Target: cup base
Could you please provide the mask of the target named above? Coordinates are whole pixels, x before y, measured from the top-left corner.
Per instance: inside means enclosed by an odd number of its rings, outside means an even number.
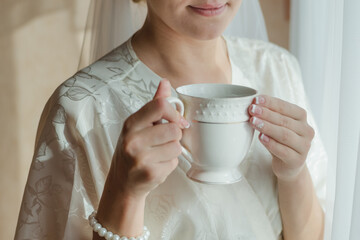
[[[191,167],[193,168],[190,168],[186,175],[187,175],[187,177],[194,181],[201,183],[208,184],[220,185],[221,184],[230,184],[238,182],[242,179],[242,175],[239,169],[221,170],[222,171],[216,170],[206,170],[198,169]]]

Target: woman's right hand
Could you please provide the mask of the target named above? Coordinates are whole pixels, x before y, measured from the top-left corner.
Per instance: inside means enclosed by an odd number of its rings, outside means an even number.
[[[140,198],[145,196],[163,182],[171,172],[175,169],[178,164],[178,157],[181,153],[181,148],[180,141],[182,137],[182,130],[186,127],[187,123],[185,119],[176,111],[166,99],[167,97],[171,96],[171,88],[170,83],[166,80],[162,80],[155,95],[153,100],[148,103],[137,112],[130,116],[125,122],[114,154],[112,172],[116,185],[122,193],[133,198]],[[169,123],[158,124],[161,119],[165,119]]]
[[[176,111],[166,99],[167,97],[171,96],[171,86],[168,80],[162,80],[154,97],[154,99],[145,105],[138,111],[130,116],[125,122],[114,153],[111,166],[109,171],[100,202],[97,217],[100,223],[109,228],[114,232],[121,232],[121,234],[131,236],[136,236],[142,229],[144,214],[144,208],[146,196],[154,189],[165,180],[178,164],[178,157],[181,153],[181,148],[180,141],[182,137],[182,130],[190,124]],[[163,118],[169,123],[158,124]]]

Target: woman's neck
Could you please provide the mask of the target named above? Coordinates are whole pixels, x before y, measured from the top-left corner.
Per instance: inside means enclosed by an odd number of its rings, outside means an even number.
[[[177,33],[163,23],[155,24],[151,23],[147,20],[142,28],[137,32],[133,38],[132,43],[135,51],[140,60],[144,63],[157,74],[162,77],[168,78],[174,87],[186,84],[206,82],[231,83],[231,68],[227,52],[227,48],[224,39],[220,37],[210,40],[200,40],[192,39],[186,36]]]

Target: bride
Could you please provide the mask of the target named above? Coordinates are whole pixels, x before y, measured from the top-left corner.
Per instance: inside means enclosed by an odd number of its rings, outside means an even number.
[[[183,239],[209,240],[216,239],[322,239],[324,224],[324,213],[322,207],[325,195],[325,170],[327,158],[306,100],[299,67],[295,58],[284,49],[264,41],[233,37],[224,37],[223,33],[246,0],[150,0],[133,3],[118,0],[114,5],[133,6],[121,11],[129,13],[137,7],[148,5],[146,19],[142,27],[127,40],[93,63],[79,71],[57,88],[45,106],[39,125],[34,155],[21,207],[15,239],[115,239],[148,239],[150,231],[150,238],[166,240]],[[249,107],[250,124],[257,130],[249,152],[240,167],[244,177],[240,182],[227,185],[207,185],[194,182],[186,177],[186,168],[179,164],[182,130],[191,125],[173,109],[165,99],[175,93],[174,88],[191,83],[215,83],[238,84],[255,88],[260,92]],[[168,120],[167,124],[155,124],[162,119]],[[107,13],[117,11],[115,7]]]

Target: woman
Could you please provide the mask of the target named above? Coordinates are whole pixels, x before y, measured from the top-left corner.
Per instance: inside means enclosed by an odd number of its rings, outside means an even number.
[[[40,122],[36,143],[36,152],[30,173],[19,218],[16,239],[36,238],[41,239],[102,239],[97,232],[93,232],[86,219],[97,208],[96,220],[110,232],[123,236],[142,236],[144,223],[151,232],[151,239],[321,239],[323,231],[323,213],[318,196],[323,197],[324,177],[317,174],[318,169],[325,166],[326,158],[319,137],[314,135],[312,117],[306,114],[307,105],[297,62],[288,52],[271,44],[260,41],[222,37],[223,32],[242,4],[241,0],[218,1],[194,0],[147,0],[148,12],[145,24],[134,36],[102,58],[76,74],[61,85],[47,103]],[[173,88],[186,84],[205,83],[228,83],[245,85],[258,89],[262,95],[258,96],[249,107],[250,123],[258,132],[258,139],[254,139],[249,154],[242,164],[241,169],[245,177],[242,181],[230,185],[212,186],[196,183],[188,179],[178,164],[182,129],[189,127],[189,123],[177,113],[165,99],[173,93]],[[160,119],[169,120],[168,124],[157,124]]]

